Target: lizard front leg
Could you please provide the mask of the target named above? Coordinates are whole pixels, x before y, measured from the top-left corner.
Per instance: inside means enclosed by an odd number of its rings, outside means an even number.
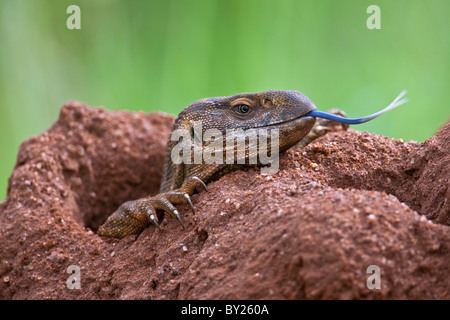
[[[206,190],[206,186],[203,181],[196,177],[192,176],[184,182],[182,186],[178,189],[158,194],[152,197],[148,197],[124,203],[106,220],[104,224],[100,226],[97,233],[102,236],[118,238],[122,238],[128,235],[138,234],[150,224],[154,224],[158,228],[160,228],[158,223],[156,211],[161,210],[168,213],[179,221],[183,227],[181,218],[175,206],[177,204],[188,204],[194,214],[194,209],[190,197],[194,192],[197,189],[201,186]]]

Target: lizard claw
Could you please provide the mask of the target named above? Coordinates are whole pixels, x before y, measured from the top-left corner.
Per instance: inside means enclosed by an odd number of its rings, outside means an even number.
[[[153,223],[160,231],[161,229],[161,228],[157,220],[157,219],[153,213],[149,213],[149,218],[152,224]]]
[[[194,175],[191,179],[196,183],[196,187],[197,191],[202,191],[197,189],[199,185],[202,186],[203,190],[207,191],[207,187],[206,185],[202,180],[195,176]]]
[[[188,204],[190,207],[193,214],[194,215],[195,215],[195,211],[192,203],[190,199],[190,197],[187,193],[183,195],[185,196],[184,197],[188,203]]]
[[[177,210],[175,210],[174,209],[173,214],[177,219],[181,225],[184,230],[185,228],[182,221],[180,216]]]

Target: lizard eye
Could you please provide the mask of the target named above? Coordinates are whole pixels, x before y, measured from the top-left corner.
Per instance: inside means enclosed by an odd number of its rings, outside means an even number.
[[[249,106],[244,104],[239,104],[241,105],[236,105],[234,108],[237,113],[242,114],[246,114],[250,111],[250,107]]]

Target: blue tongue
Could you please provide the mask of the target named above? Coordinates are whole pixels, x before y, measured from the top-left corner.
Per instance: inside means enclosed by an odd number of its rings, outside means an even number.
[[[405,103],[410,100],[407,98],[403,98],[406,94],[408,90],[403,90],[391,104],[387,107],[382,110],[370,115],[364,117],[358,118],[347,118],[339,116],[325,112],[314,110],[307,113],[302,116],[307,116],[323,118],[337,122],[345,124],[359,124],[367,122]]]

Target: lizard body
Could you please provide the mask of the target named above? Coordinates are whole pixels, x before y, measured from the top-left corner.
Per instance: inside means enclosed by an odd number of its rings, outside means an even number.
[[[241,156],[240,163],[237,151],[237,146],[233,144],[231,148],[235,161],[231,163],[208,163],[203,159],[196,161],[191,153],[182,163],[174,162],[174,151],[182,141],[192,150],[196,146],[195,141],[209,130],[214,130],[224,138],[229,130],[256,130],[265,129],[271,134],[275,128],[279,135],[277,150],[281,153],[296,145],[302,147],[328,131],[330,127],[338,125],[339,118],[334,116],[333,120],[319,119],[316,124],[316,117],[327,117],[324,113],[319,111],[310,99],[298,91],[278,90],[272,90],[257,93],[243,93],[228,97],[209,98],[198,100],[181,111],[174,123],[167,147],[160,193],[154,196],[126,202],[115,211],[98,230],[98,235],[120,238],[133,234],[138,234],[151,223],[159,228],[156,211],[161,209],[174,217],[182,224],[180,216],[175,206],[177,204],[188,203],[194,213],[190,197],[193,193],[201,187],[206,188],[205,184],[217,179],[229,172],[250,166],[250,160],[255,154],[245,143],[245,156]],[[208,143],[197,144],[204,152],[208,147]],[[176,135],[181,132],[185,133],[184,137],[177,139]],[[196,123],[202,124],[200,131],[195,127]],[[218,150],[225,155],[227,147]],[[258,155],[257,166],[263,166]],[[342,115],[342,112],[336,111],[334,113]],[[347,123],[352,123],[350,119],[346,119]],[[237,131],[238,136],[242,131]]]

